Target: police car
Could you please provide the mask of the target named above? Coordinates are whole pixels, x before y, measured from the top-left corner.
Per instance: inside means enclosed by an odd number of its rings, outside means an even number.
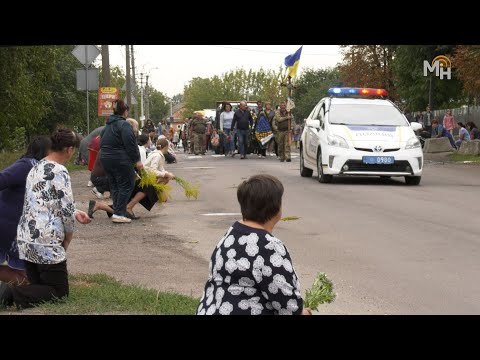
[[[423,164],[423,154],[420,142],[414,132],[421,128],[420,124],[414,122],[410,124],[394,103],[387,99],[388,93],[383,89],[361,88],[332,88],[327,91],[330,96],[319,101],[306,120],[300,143],[300,172],[302,177],[311,177],[315,169],[320,183],[330,183],[334,175],[379,176],[383,178],[396,177],[404,177],[407,185],[418,185],[421,179]]]

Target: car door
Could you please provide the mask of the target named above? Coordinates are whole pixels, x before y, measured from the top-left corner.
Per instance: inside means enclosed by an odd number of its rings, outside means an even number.
[[[310,162],[316,163],[316,159],[319,141],[319,132],[318,123],[320,110],[323,106],[323,101],[321,101],[316,107],[312,113],[310,117],[310,121],[308,123],[308,131],[307,135],[308,139],[306,149],[307,157]]]

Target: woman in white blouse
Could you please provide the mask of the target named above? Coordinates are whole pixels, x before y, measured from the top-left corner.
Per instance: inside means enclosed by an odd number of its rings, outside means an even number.
[[[87,224],[91,221],[86,213],[76,209],[71,186],[71,181],[68,171],[64,165],[72,156],[79,144],[79,138],[73,131],[65,129],[59,129],[51,135],[51,152],[31,169],[27,177],[26,188],[23,210],[17,229],[17,241],[20,259],[24,259],[29,285],[11,286],[4,291],[0,297],[0,302],[9,305],[14,303],[20,308],[30,307],[44,302],[63,298],[69,294],[69,290],[66,251],[72,239],[75,220],[83,224]]]
[[[174,174],[166,171],[164,167],[165,163],[165,155],[169,149],[169,141],[165,138],[159,138],[156,145],[157,150],[151,153],[144,165],[148,169],[154,171],[157,175],[157,181],[160,182],[167,183],[171,180],[175,178]]]

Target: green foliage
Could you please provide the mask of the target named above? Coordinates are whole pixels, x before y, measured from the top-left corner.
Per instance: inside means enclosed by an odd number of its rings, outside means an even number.
[[[175,176],[175,181],[184,189],[184,193],[185,195],[188,199],[193,198],[196,200],[198,199],[199,191],[199,185],[193,185],[179,176]]]
[[[316,105],[323,97],[327,96],[327,89],[339,83],[339,74],[338,70],[334,68],[320,69],[305,68],[302,73],[296,84],[297,89],[293,93],[296,108],[293,111],[297,123],[301,123],[310,113]]]
[[[83,67],[79,62],[71,53],[75,46],[69,45],[52,47],[53,56],[51,60],[54,67],[54,75],[50,81],[44,85],[51,93],[50,105],[46,114],[41,120],[37,129],[41,133],[51,133],[58,127],[62,127],[69,128],[81,133],[85,134],[87,129],[86,110],[86,92],[76,90],[76,70]],[[90,122],[91,128],[97,117],[97,92],[89,92],[90,112]]]
[[[149,88],[149,97],[150,117],[156,125],[161,119],[166,117],[170,110],[170,107],[166,97],[163,93],[152,88]]]
[[[461,103],[463,98],[462,89],[462,85],[455,73],[455,68],[452,68],[452,79],[450,80],[437,78],[434,73],[425,77],[423,73],[423,64],[424,60],[431,62],[436,56],[441,55],[450,56],[454,51],[455,47],[451,45],[402,45],[397,48],[396,55],[393,66],[396,82],[397,89],[404,106],[411,110],[424,110],[428,104],[429,100],[429,94],[430,78],[432,82],[432,100],[433,104],[432,109],[438,109],[455,107]]]
[[[320,304],[326,303],[330,303],[334,301],[336,297],[336,295],[333,290],[334,288],[332,281],[328,279],[325,273],[318,273],[311,288],[306,291],[306,295],[304,303],[304,307],[313,310],[317,311]]]
[[[480,164],[480,156],[476,155],[467,155],[455,153],[453,153],[449,155],[449,158],[453,161],[462,163],[466,161],[469,162],[476,164]]]
[[[78,274],[69,276],[70,290],[69,297],[56,303],[46,303],[34,309],[45,314],[73,314],[77,315],[96,314],[139,314],[162,315],[193,315],[200,300],[191,297],[173,293],[160,292],[153,289],[147,289],[143,287],[134,285],[124,285],[113,278],[104,274]]]
[[[210,78],[195,78],[190,81],[189,85],[185,86],[184,94],[184,98],[186,110],[185,115],[189,117],[195,110],[210,109],[216,108],[216,101],[235,101],[247,99],[250,101],[262,100],[263,101],[270,101],[274,104],[278,104],[280,100],[286,98],[286,89],[281,87],[282,77],[281,71],[265,70],[261,69],[257,71],[240,69],[237,69],[218,76],[214,76]]]
[[[339,66],[340,76],[341,80],[345,87],[360,87],[381,88],[386,89],[389,93],[389,97],[394,101],[397,97],[392,66],[396,51],[398,45],[341,45],[343,60]]]
[[[19,159],[26,152],[23,150],[19,150],[15,151],[0,151],[0,171],[1,171],[11,165]]]
[[[52,100],[51,90],[46,87],[54,78],[56,72],[54,64],[55,52],[53,47],[38,46],[34,47],[0,47],[0,106],[2,110],[0,114],[0,149],[7,149],[12,134],[17,127],[23,127],[27,135],[37,133],[37,128],[41,121],[49,111]],[[17,139],[22,143],[25,139]]]

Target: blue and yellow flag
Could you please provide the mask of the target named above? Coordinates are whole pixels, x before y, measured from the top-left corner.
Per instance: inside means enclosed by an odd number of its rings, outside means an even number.
[[[296,75],[303,46],[303,44],[294,54],[290,55],[288,55],[285,59],[285,64],[288,68],[288,76],[294,77]]]

